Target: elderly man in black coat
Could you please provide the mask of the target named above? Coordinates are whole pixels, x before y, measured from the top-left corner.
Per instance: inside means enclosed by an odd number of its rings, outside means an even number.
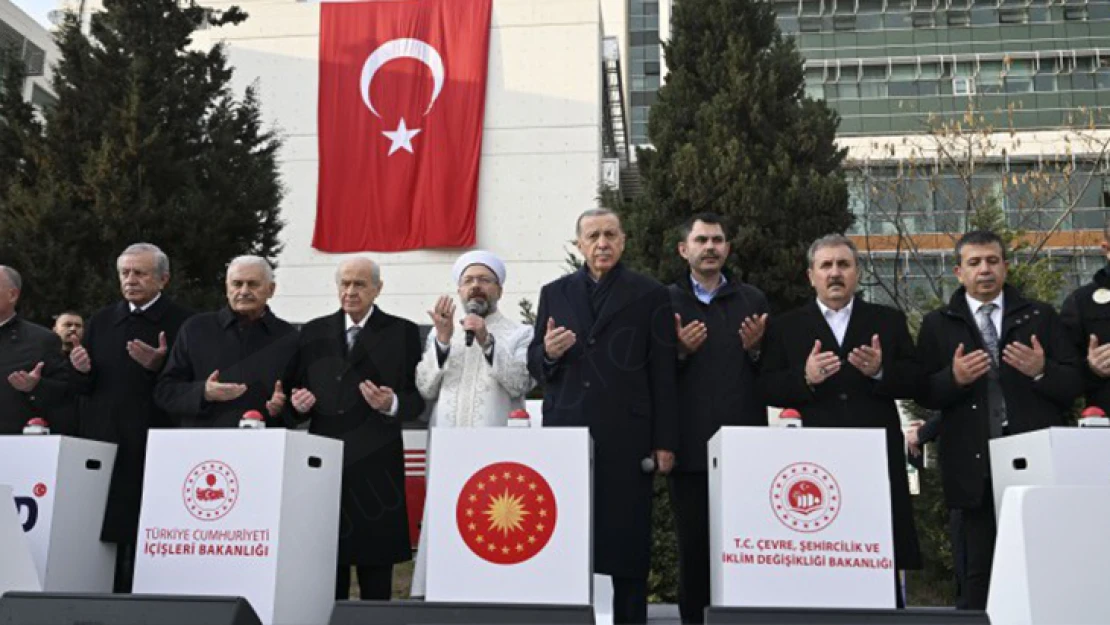
[[[164,412],[153,404],[153,389],[166,358],[167,347],[191,312],[171,300],[163,291],[170,279],[170,260],[160,248],[147,243],[137,243],[126,248],[116,261],[123,299],[98,311],[89,318],[81,344],[70,351],[70,360],[76,372],[75,385],[84,396],[80,405],[79,432],[82,437],[118,445],[100,539],[117,545],[116,592],[130,592],[142,491],[148,430],[152,427],[165,427],[171,424]]]
[[[619,263],[625,240],[618,217],[609,210],[596,209],[583,212],[576,225],[577,245],[586,260],[581,270],[543,286],[539,300],[535,335],[529,349],[528,367],[534,378],[544,383],[543,420],[544,427],[588,427],[594,441],[594,498],[594,571],[612,576],[614,623],[646,623],[647,585],[651,545],[652,469],[668,474],[674,464],[678,440],[676,394],[676,338],[673,310],[666,286],[625,268]]]
[[[760,387],[771,405],[799,410],[807,427],[849,428],[882,428],[885,432],[896,568],[905,570],[922,567],[909,490],[904,439],[896,400],[917,398],[923,372],[903,313],[891,308],[866,302],[855,296],[859,278],[859,255],[853,242],[845,236],[829,235],[814,241],[807,253],[809,279],[816,292],[815,300],[771,320],[762,359]],[[896,589],[896,604],[904,606],[904,596]]]
[[[374,303],[383,285],[378,266],[368,259],[355,257],[341,263],[335,276],[342,310],[310,322],[302,328],[296,360],[293,366],[291,404],[300,418],[310,418],[310,432],[344,441],[344,451],[336,599],[348,599],[352,565],[357,569],[361,600],[390,600],[393,565],[412,559],[404,481],[404,463],[401,421],[417,419],[426,405],[416,387],[415,372],[423,351],[416,324],[386,313]]]
[[[63,405],[67,400],[69,391],[60,339],[48,329],[23,319],[15,313],[22,286],[22,276],[12,268],[0,264],[0,434],[19,434],[30,419],[45,416],[48,411]]]
[[[1067,414],[1083,389],[1081,360],[1063,323],[1049,304],[1027,299],[1016,289],[1006,285],[1007,261],[1002,241],[995,233],[980,231],[965,234],[956,245],[956,274],[961,284],[948,304],[926,315],[918,338],[919,352],[927,375],[928,391],[920,403],[941,411],[939,452],[945,498],[953,514],[953,552],[964,559],[954,567],[963,575],[958,581],[957,607],[982,610],[986,605],[997,529],[989,457],[989,440],[1063,424]]]
[[[757,364],[769,307],[765,295],[756,288],[724,273],[723,269],[731,250],[721,217],[706,213],[693,216],[683,225],[683,238],[677,249],[690,268],[670,289],[678,336],[678,404],[684,408],[679,424],[678,460],[669,480],[679,548],[679,605],[682,623],[702,623],[710,598],[710,566],[707,443],[721,426],[767,426],[767,409],[756,389]]]
[[[155,400],[183,427],[216,428],[236,428],[246,412],[255,410],[262,414],[269,426],[284,426],[288,417],[285,411],[286,397],[281,380],[296,351],[297,333],[294,327],[274,314],[267,305],[276,288],[272,267],[266,259],[256,256],[239,256],[229,264],[226,280],[228,306],[218,311],[195,315],[183,325],[155,389]]]

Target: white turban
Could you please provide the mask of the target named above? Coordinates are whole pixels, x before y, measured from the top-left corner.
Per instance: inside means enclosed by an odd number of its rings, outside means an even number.
[[[466,253],[459,257],[454,264],[452,271],[455,284],[458,284],[464,272],[469,266],[477,264],[483,265],[489,269],[496,275],[499,285],[503,285],[506,278],[506,270],[505,265],[502,260],[495,255],[489,252],[481,250],[474,250]]]

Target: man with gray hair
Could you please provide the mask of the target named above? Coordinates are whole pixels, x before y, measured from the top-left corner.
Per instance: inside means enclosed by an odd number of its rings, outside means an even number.
[[[345,259],[336,272],[336,287],[340,310],[309,322],[302,328],[289,399],[298,418],[310,419],[310,432],[344,441],[340,524],[339,529],[335,599],[344,600],[349,596],[352,567],[356,568],[361,600],[390,600],[394,565],[412,559],[404,484],[404,456],[401,421],[417,419],[426,405],[415,385],[415,370],[422,354],[418,327],[410,321],[386,313],[376,302],[383,285],[378,265],[365,256]]]
[[[18,434],[30,418],[44,416],[43,411],[65,404],[67,386],[60,340],[51,330],[22,319],[15,313],[22,286],[22,279],[18,271],[0,264],[0,354],[0,434]]]
[[[272,267],[266,259],[256,256],[241,256],[232,260],[227,269],[226,290],[228,306],[218,311],[195,315],[183,326],[155,389],[155,401],[184,427],[236,427],[246,411],[260,411],[269,425],[286,425],[284,411],[286,399],[281,380],[296,351],[297,331],[292,325],[274,315],[267,303],[277,290]]]
[[[171,279],[169,259],[161,249],[149,243],[137,243],[126,248],[116,260],[122,299],[96,312],[89,318],[81,344],[70,350],[70,361],[75,372],[75,387],[84,397],[80,406],[78,431],[82,437],[116,444],[117,451],[100,540],[118,545],[115,592],[130,592],[143,480],[147,436],[149,428],[169,426],[167,415],[154,404],[153,395],[155,382],[165,362],[167,349],[192,311],[171,300],[163,291]]]
[[[808,250],[808,277],[817,295],[813,301],[772,319],[767,330],[759,385],[769,405],[798,409],[807,427],[852,428],[881,428],[885,429],[896,568],[905,570],[922,567],[908,486],[903,434],[896,399],[915,399],[920,395],[923,372],[903,313],[895,309],[862,301],[856,294],[860,268],[856,245],[843,235],[829,235],[816,240]],[[897,606],[905,605],[895,576],[893,587]]]

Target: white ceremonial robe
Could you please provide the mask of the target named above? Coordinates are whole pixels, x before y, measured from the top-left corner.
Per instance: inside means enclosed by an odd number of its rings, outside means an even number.
[[[492,365],[487,359],[477,341],[469,348],[465,344],[465,333],[460,330],[454,332],[447,357],[440,367],[434,330],[428,334],[425,351],[416,371],[416,385],[422,396],[432,404],[429,428],[461,427],[468,428],[505,426],[510,412],[525,407],[525,395],[535,385],[527,369],[527,350],[533,336],[533,327],[513,321],[498,312],[486,316],[486,325],[494,340]],[[423,597],[426,591],[427,539],[427,506],[425,506],[410,596]],[[427,463],[431,463],[430,436]]]

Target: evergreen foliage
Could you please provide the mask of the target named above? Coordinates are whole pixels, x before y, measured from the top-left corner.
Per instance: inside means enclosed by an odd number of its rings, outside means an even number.
[[[839,118],[825,103],[804,96],[803,62],[793,43],[779,32],[770,3],[747,0],[684,0],[674,5],[671,40],[663,45],[668,75],[650,112],[649,131],[652,146],[637,153],[646,192],[621,210],[629,239],[626,257],[631,265],[668,282],[685,271],[685,262],[675,253],[679,225],[690,215],[705,211],[717,212],[729,221],[733,256],[728,265],[734,274],[764,290],[776,311],[794,306],[811,294],[805,277],[805,250],[814,239],[832,232],[842,232],[853,223],[841,164],[846,152],[834,144]]]
[[[248,16],[236,7],[216,11],[199,6],[192,0],[103,0],[103,10],[88,17],[87,32],[82,31],[81,15],[69,13],[54,35],[61,55],[51,83],[58,102],[39,120],[15,94],[23,78],[7,71],[0,105],[0,264],[12,265],[24,274],[25,288],[20,307],[23,315],[41,322],[67,307],[88,313],[120,297],[114,262],[128,244],[144,241],[159,245],[171,257],[171,292],[191,307],[210,310],[223,304],[222,280],[228,260],[239,254],[256,254],[273,259],[280,250],[279,206],[283,196],[276,156],[282,143],[273,131],[264,128],[254,87],[238,99],[230,87],[232,73],[223,44],[204,49],[193,44],[193,34],[201,27],[235,26]]]

